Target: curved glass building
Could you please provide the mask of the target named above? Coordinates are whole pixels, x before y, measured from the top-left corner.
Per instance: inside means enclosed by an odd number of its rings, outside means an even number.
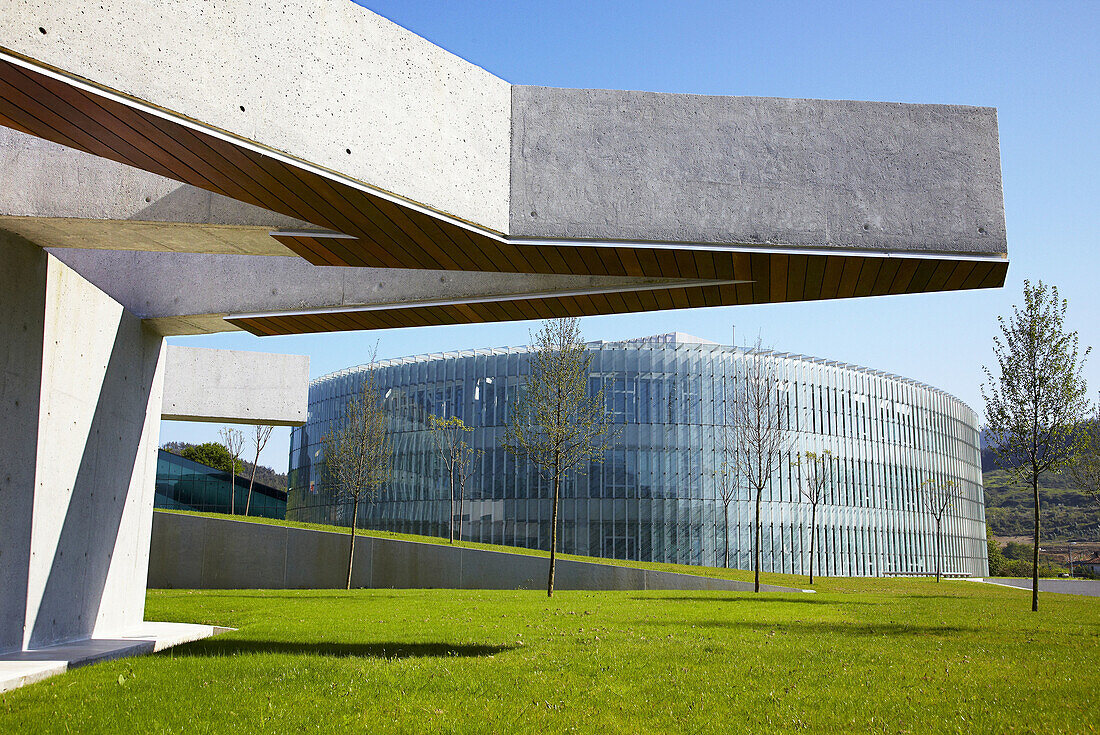
[[[953,481],[961,494],[943,521],[943,570],[949,574],[984,576],[987,572],[985,524],[977,416],[964,403],[940,390],[893,374],[800,355],[768,352],[780,371],[779,405],[788,422],[785,453],[764,495],[762,550],[765,571],[800,573],[809,572],[810,506],[801,498],[795,456],[804,451],[831,450],[837,466],[827,499],[818,509],[817,573],[850,576],[923,574],[935,572],[936,535],[923,483]],[[603,388],[608,415],[619,433],[602,460],[568,479],[562,491],[560,551],[623,559],[722,566],[727,543],[732,567],[751,568],[754,503],[747,486],[740,487],[728,510],[728,535],[719,493],[726,397],[752,351],[674,333],[632,341],[591,343],[590,392]],[[449,491],[432,444],[427,417],[457,415],[473,428],[467,440],[484,453],[469,482],[461,509],[463,539],[546,549],[549,543],[550,485],[529,462],[501,448],[509,410],[528,369],[528,347],[426,355],[379,362],[377,375],[392,413],[395,473],[378,501],[360,509],[359,527],[440,536],[448,535]],[[362,383],[362,366],[325,376],[310,384],[308,423],[292,431],[287,519],[350,525],[350,506],[338,502],[321,478],[321,438],[341,418],[345,401]]]

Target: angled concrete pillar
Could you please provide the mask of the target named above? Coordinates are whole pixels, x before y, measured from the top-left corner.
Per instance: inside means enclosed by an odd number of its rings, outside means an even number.
[[[65,265],[31,243],[0,233],[6,266],[0,270],[0,309],[17,317],[0,322],[3,349],[1,393],[6,419],[0,426],[0,582],[0,651],[20,650],[87,638],[119,635],[142,623],[161,403],[163,338]]]

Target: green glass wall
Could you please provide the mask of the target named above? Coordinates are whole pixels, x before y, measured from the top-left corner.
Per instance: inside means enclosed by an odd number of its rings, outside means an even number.
[[[229,473],[207,466],[160,449],[158,457],[154,508],[193,510],[205,512],[231,513],[231,486]],[[282,519],[286,517],[287,493],[257,482],[254,483],[249,515],[254,516]],[[235,482],[234,507],[236,514],[244,515],[247,499],[249,478],[238,475]]]

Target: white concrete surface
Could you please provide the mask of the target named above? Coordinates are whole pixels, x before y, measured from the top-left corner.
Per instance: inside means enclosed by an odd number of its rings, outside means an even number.
[[[308,402],[309,358],[305,356],[186,347],[172,345],[167,347],[165,377],[161,414],[163,419],[174,420],[293,426],[304,424],[306,419]]]
[[[144,622],[122,635],[111,638],[96,638],[21,651],[0,655],[0,693],[18,688],[64,672],[71,668],[124,657],[152,653],[174,646],[212,636],[230,629],[211,625],[157,622]]]
[[[51,0],[0,0],[4,31],[0,44],[28,57],[182,115],[499,232],[507,231],[510,141],[510,84],[349,0],[229,0],[179,3],[171,0],[107,1],[79,5]]]
[[[29,243],[0,231],[4,268],[0,268],[0,290],[6,303],[0,343],[16,347],[3,352],[1,396],[18,412],[19,424],[7,420],[0,434],[0,465],[4,481],[0,495],[0,613],[0,651],[13,651],[94,637],[112,637],[141,623],[143,617],[163,378],[163,338],[61,262]]]

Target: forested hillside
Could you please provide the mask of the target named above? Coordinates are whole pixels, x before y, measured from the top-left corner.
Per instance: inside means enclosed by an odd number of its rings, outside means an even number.
[[[1044,541],[1100,541],[1100,503],[1081,492],[1067,474],[1042,475],[1040,482],[1040,498],[1042,513],[1042,537]],[[1030,536],[1033,525],[1033,500],[1030,486],[1019,484],[1010,473],[999,469],[991,469],[983,473],[985,492],[987,523],[992,536]]]

